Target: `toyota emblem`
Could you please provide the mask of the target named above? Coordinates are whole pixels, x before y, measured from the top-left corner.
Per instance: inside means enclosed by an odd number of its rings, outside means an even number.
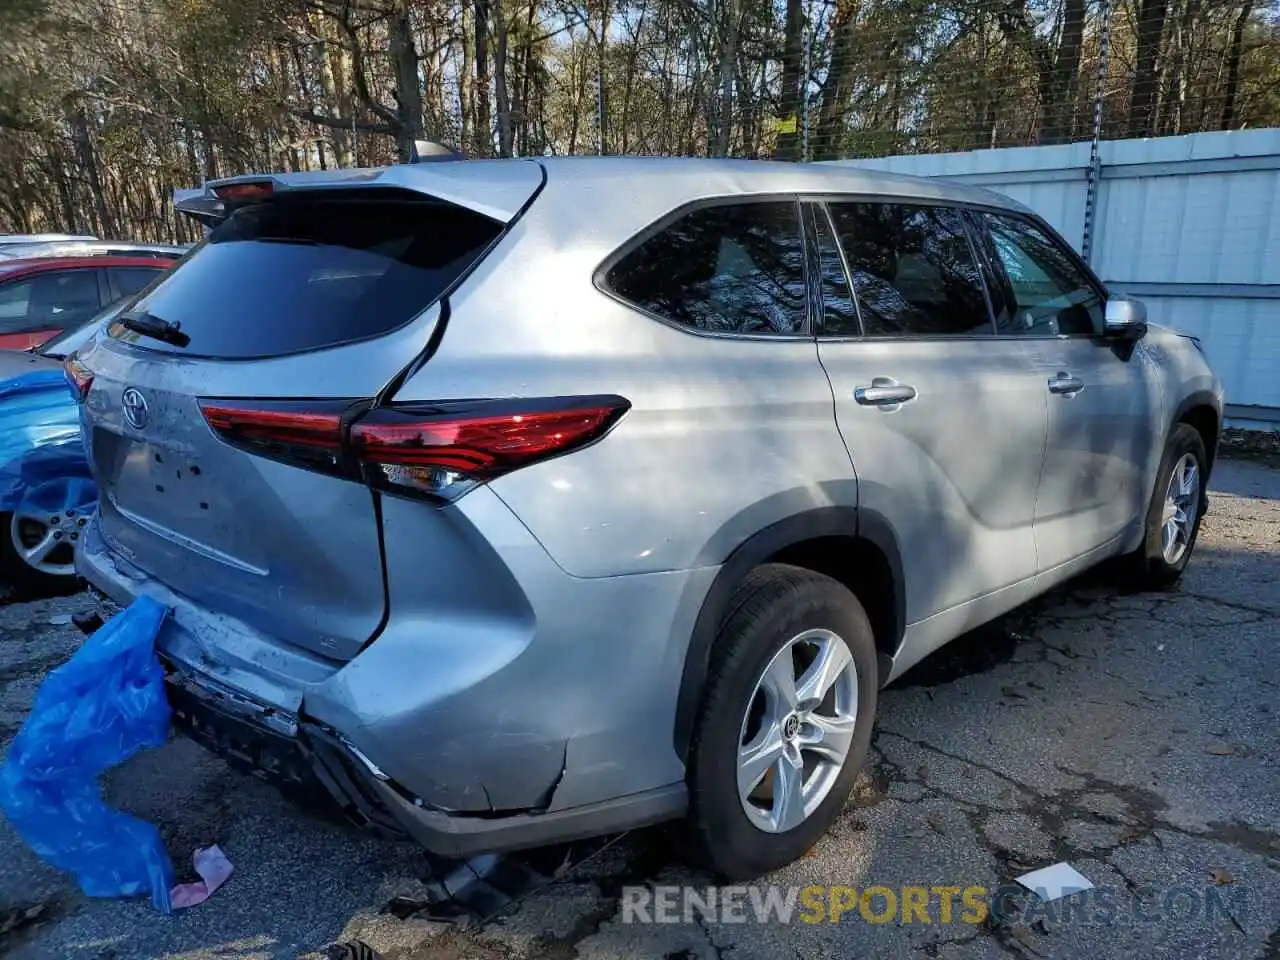
[[[145,398],[141,392],[135,388],[129,386],[122,394],[122,407],[124,420],[135,430],[141,430],[146,426],[149,416],[148,406]]]

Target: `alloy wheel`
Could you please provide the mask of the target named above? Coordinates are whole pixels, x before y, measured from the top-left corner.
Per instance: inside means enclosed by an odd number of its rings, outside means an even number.
[[[13,513],[9,533],[14,549],[27,565],[38,572],[55,577],[69,577],[75,575],[75,553],[89,519],[85,513],[74,510],[52,512],[25,508]]]
[[[1164,561],[1171,566],[1178,563],[1189,548],[1200,506],[1200,473],[1197,459],[1192,453],[1186,453],[1177,461],[1171,474],[1162,512],[1161,531],[1161,548]]]
[[[858,671],[846,641],[828,629],[811,629],[792,638],[775,655],[758,678],[741,727],[737,768],[739,798],[748,817],[757,828],[767,833],[784,833],[800,825],[823,803],[841,773],[852,744],[858,708]]]

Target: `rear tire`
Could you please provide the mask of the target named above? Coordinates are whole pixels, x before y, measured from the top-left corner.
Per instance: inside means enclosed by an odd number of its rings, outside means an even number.
[[[803,856],[825,833],[840,812],[865,759],[870,742],[878,692],[878,665],[873,633],[861,604],[847,588],[829,577],[788,565],[768,564],[753,571],[734,594],[712,650],[712,661],[690,751],[690,827],[695,858],[704,866],[729,880],[750,880],[780,868]],[[795,696],[787,699],[787,676],[792,677]]]
[[[1168,588],[1179,579],[1189,560],[1196,544],[1207,498],[1205,487],[1207,457],[1203,439],[1195,428],[1185,423],[1178,423],[1169,435],[1153,490],[1145,521],[1143,541],[1136,550],[1122,558],[1122,569],[1127,585],[1138,590],[1158,590]],[[1187,471],[1193,469],[1194,477]]]

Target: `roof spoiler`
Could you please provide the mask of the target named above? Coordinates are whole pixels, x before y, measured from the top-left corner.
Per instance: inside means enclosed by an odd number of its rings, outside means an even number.
[[[175,209],[179,212],[195,219],[203,226],[210,229],[222,222],[227,216],[224,203],[205,187],[186,189],[175,189],[173,196]]]
[[[427,162],[465,160],[466,158],[463,154],[437,142],[426,140],[414,140],[411,146],[409,161],[411,164]]]

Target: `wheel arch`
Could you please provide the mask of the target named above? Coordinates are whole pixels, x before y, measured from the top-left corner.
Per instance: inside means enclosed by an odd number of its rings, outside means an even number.
[[[871,621],[877,646],[881,683],[888,676],[905,628],[905,585],[897,538],[890,523],[877,512],[850,506],[829,506],[806,510],[765,527],[737,546],[724,561],[702,603],[690,639],[680,683],[675,720],[674,747],[682,760],[686,760],[719,626],[727,612],[731,598],[748,574],[763,563],[786,563],[828,575],[846,585],[859,598]]]
[[[1185,423],[1196,429],[1203,439],[1208,460],[1206,467],[1206,483],[1216,460],[1218,444],[1221,433],[1223,419],[1220,398],[1210,390],[1199,390],[1189,394],[1178,405],[1168,426],[1170,432],[1178,423]]]

